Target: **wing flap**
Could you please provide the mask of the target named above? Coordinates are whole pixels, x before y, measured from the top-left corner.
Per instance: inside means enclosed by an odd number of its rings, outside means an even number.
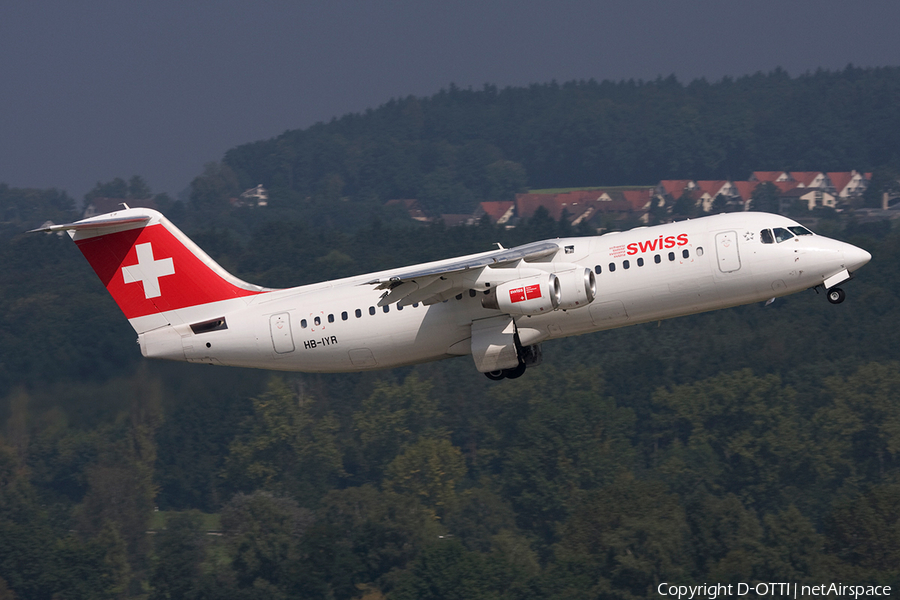
[[[561,248],[554,242],[537,242],[513,248],[500,250],[451,263],[407,271],[401,271],[387,278],[375,279],[366,283],[373,285],[377,285],[376,289],[386,289],[392,285],[411,280],[429,276],[450,274],[488,266],[498,267],[522,260],[529,262],[536,261],[554,254]]]

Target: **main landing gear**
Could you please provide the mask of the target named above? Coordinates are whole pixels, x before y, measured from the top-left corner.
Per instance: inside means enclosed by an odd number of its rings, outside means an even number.
[[[519,364],[514,368],[495,371],[485,373],[485,376],[489,379],[493,380],[512,379],[516,379],[525,373],[527,366],[524,362],[519,362]]]
[[[489,372],[484,373],[487,378],[495,381],[505,379],[515,379],[523,375],[528,367],[540,365],[542,361],[542,353],[540,345],[536,344],[531,346],[522,347],[517,344],[519,358],[519,362],[516,367]]]
[[[840,288],[834,287],[827,290],[826,295],[829,302],[833,304],[839,304],[843,302],[846,296],[845,292]]]

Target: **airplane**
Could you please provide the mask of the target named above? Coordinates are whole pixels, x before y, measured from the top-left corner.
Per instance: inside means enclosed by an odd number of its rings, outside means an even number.
[[[465,256],[286,289],[271,289],[249,284],[228,273],[158,211],[126,207],[122,210],[62,225],[47,225],[34,232],[67,231],[135,330],[143,356],[198,363],[308,372],[353,372],[392,368],[470,354],[477,370],[493,380],[518,377],[542,361],[541,344],[549,340],[763,301],[812,288],[824,288],[829,302],[839,304],[846,296],[839,286],[872,258],[866,250],[818,235],[785,216],[753,212],[729,213],[603,235],[547,240]]]

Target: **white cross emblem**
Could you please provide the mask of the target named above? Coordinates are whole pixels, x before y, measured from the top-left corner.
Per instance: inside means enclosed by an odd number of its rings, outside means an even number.
[[[154,260],[151,242],[135,246],[138,260],[137,264],[121,268],[125,284],[142,281],[146,300],[161,295],[159,283],[159,278],[175,273],[173,258]]]

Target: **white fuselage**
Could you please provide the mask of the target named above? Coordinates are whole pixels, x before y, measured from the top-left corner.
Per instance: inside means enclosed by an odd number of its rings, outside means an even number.
[[[521,315],[513,317],[525,344],[767,300],[817,286],[840,273],[854,270],[869,260],[868,253],[848,244],[809,233],[778,242],[763,243],[761,231],[798,226],[795,222],[772,214],[734,213],[598,236],[554,240],[562,250],[549,259],[492,269],[494,279],[506,272],[514,280],[517,267],[554,273],[576,265],[596,272],[596,297],[586,306],[531,316]],[[378,306],[384,293],[374,288],[371,280],[404,273],[403,268],[219,302],[227,327],[196,333],[183,323],[154,339],[151,332],[140,337],[144,355],[215,364],[310,372],[344,372],[388,368],[469,354],[473,321],[499,316],[502,312],[481,306],[486,291],[476,285],[460,294],[431,304]],[[424,265],[438,267],[459,258]]]

